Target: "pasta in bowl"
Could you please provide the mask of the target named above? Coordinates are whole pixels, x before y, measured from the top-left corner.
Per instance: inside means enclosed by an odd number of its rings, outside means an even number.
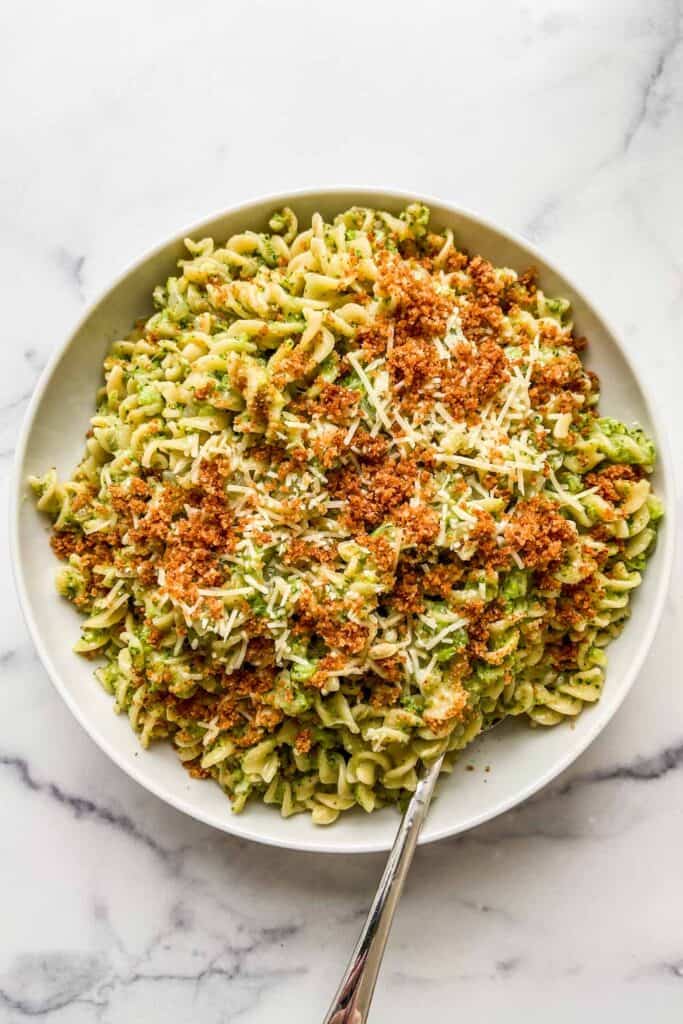
[[[187,239],[177,271],[153,289],[156,309],[111,343],[83,458],[71,478],[52,470],[31,476],[39,509],[53,518],[53,550],[63,561],[57,588],[86,616],[76,650],[100,662],[94,673],[143,741],[172,744],[193,781],[212,777],[240,811],[248,801],[275,805],[284,817],[306,811],[314,824],[329,824],[356,807],[368,812],[407,799],[421,767],[448,750],[447,766],[484,728],[508,716],[545,728],[574,718],[601,696],[608,643],[618,635],[653,550],[663,502],[651,482],[655,446],[640,426],[601,414],[598,377],[582,363],[583,333],[574,328],[569,300],[529,272],[489,260],[425,203],[339,205],[327,216],[293,203],[271,208],[261,231],[245,223],[222,244],[218,232]]]

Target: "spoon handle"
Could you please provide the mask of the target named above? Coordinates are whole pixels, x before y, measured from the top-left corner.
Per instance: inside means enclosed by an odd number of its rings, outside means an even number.
[[[426,815],[443,761],[443,753],[421,777],[405,811],[374,899],[358,941],[332,1004],[322,1024],[364,1024],[367,1018],[387,940],[395,912],[413,856],[420,830]]]

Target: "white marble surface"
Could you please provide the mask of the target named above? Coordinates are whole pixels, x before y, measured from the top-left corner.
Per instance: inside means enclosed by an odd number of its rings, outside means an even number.
[[[384,184],[437,194],[490,215],[537,242],[589,291],[617,325],[656,391],[679,454],[683,291],[681,167],[683,160],[683,57],[681,7],[666,0],[504,0],[466,5],[428,0],[417,4],[352,0],[340,5],[270,0],[71,3],[10,5],[2,13],[0,210],[4,372],[0,381],[0,468],[5,492],[18,423],[45,359],[91,298],[138,252],[184,224],[254,194],[312,184]],[[57,1023],[320,1021],[381,870],[382,857],[315,857],[246,845],[187,820],[133,784],[92,745],[55,694],[27,638],[7,566],[1,580],[0,659],[3,701],[0,725],[1,838],[0,1021],[14,1024],[35,1017]],[[680,565],[659,636],[633,693],[606,732],[565,776],[529,804],[464,837],[419,850],[376,994],[374,1021],[411,1024],[417,1019],[521,1022],[548,1009],[554,1021],[681,1021],[683,1002],[683,708],[679,644],[683,621]]]

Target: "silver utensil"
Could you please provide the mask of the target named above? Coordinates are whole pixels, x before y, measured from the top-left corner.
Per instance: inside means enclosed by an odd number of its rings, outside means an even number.
[[[445,755],[443,753],[422,775],[405,811],[374,899],[358,941],[334,999],[322,1024],[363,1024],[367,1018],[387,940],[395,912],[413,856],[420,830],[425,819]]]

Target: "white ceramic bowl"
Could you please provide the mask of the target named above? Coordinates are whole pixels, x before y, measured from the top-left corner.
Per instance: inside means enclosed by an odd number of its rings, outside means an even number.
[[[151,792],[186,813],[217,828],[260,842],[309,851],[353,853],[389,849],[399,820],[393,808],[369,815],[360,811],[344,816],[330,828],[315,827],[303,814],[284,821],[274,808],[255,804],[236,816],[218,785],[189,777],[168,745],[143,752],[125,717],[113,714],[111,699],[93,678],[93,665],[71,652],[79,633],[79,616],[67,602],[59,599],[54,588],[55,559],[48,544],[46,520],[37,513],[25,479],[55,465],[61,477],[69,474],[79,460],[105,353],[112,339],[127,334],[136,318],[149,313],[152,288],[172,273],[183,250],[182,238],[212,236],[220,241],[242,229],[265,229],[271,210],[288,203],[306,225],[316,209],[328,218],[356,203],[397,211],[416,196],[376,190],[334,189],[268,197],[226,211],[184,231],[142,257],[93,305],[49,363],[33,395],[18,445],[12,503],[13,558],[21,602],[36,647],[52,681],[82,726],[115,763]],[[571,298],[576,328],[590,340],[588,364],[600,374],[603,384],[603,411],[624,420],[639,422],[655,439],[661,456],[653,484],[668,507],[656,550],[634,601],[631,622],[610,649],[607,681],[600,704],[583,712],[574,726],[532,731],[512,722],[471,746],[465,758],[476,770],[460,769],[443,781],[420,840],[428,842],[469,829],[522,802],[573,762],[609,721],[630,689],[652,640],[662,608],[672,560],[673,534],[672,472],[666,444],[656,426],[653,407],[616,336],[579,290],[530,245],[478,217],[440,201],[427,198],[434,224],[452,228],[460,246],[520,271],[533,264],[538,268],[544,292]]]

